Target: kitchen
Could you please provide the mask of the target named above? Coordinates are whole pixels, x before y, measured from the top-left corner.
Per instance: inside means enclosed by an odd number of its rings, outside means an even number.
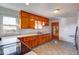
[[[61,18],[61,14],[53,15],[50,14],[51,16],[49,17],[51,18],[46,17],[49,16],[49,15],[48,13],[47,15],[45,12],[47,11],[43,12],[46,9],[42,9],[46,6],[53,6],[53,2],[52,4],[45,4],[45,5],[44,7],[44,4],[34,4],[30,3],[29,5],[26,5],[23,3],[18,3],[20,4],[14,3],[15,4],[10,4],[2,3],[4,4],[0,4],[0,20],[1,18],[0,23],[0,38],[1,36],[0,41],[0,54],[3,55],[12,55],[10,54],[17,55],[22,55],[26,54],[30,52],[32,54],[37,54],[33,51],[32,50],[34,49],[49,42],[52,42],[52,40],[54,44],[57,44],[58,42],[58,40],[64,40],[62,41],[73,42],[70,44],[74,45],[74,40],[69,40],[69,38],[65,35],[68,34],[69,34],[69,32],[68,33],[66,32],[66,34],[65,34],[61,32],[67,31],[70,31],[68,30],[69,26],[68,28],[66,27],[67,30],[62,31],[64,26],[68,26],[66,24],[72,25],[73,26],[71,28],[74,30],[71,31],[75,32],[76,31],[72,28],[73,27],[77,25],[77,14],[79,13],[77,13],[78,8],[77,6],[79,5],[77,4],[70,4],[67,6],[66,6],[67,4],[57,4],[63,7],[62,5],[64,5],[64,7],[69,8],[68,6],[70,5],[71,6],[69,7],[74,6],[74,8],[77,8],[76,10],[73,10],[72,9],[72,8],[69,10],[71,10],[73,11],[71,12],[75,11],[72,15],[72,13],[69,15],[67,15],[67,14],[62,17]],[[72,19],[72,22],[71,20],[66,23],[64,22],[66,21],[64,17],[65,17],[66,15],[67,19]],[[63,37],[67,38],[65,39],[61,39],[61,36],[59,35],[63,35]],[[57,12],[58,11],[62,11],[59,9],[55,8]],[[50,8],[46,7],[46,8],[50,10],[51,7]],[[72,33],[71,34],[70,32],[70,36],[72,36]],[[73,17],[74,15],[76,16],[74,17]],[[54,18],[51,17],[52,16],[54,17]],[[62,27],[62,28],[60,27],[61,25]],[[35,51],[38,52],[38,51],[39,50]],[[42,14],[39,13],[41,12]],[[70,17],[71,15],[71,18],[68,17]],[[61,19],[63,20],[58,20]],[[73,34],[75,35],[74,32]],[[54,5],[56,5],[55,3]],[[27,6],[27,8],[25,7]],[[69,12],[71,11],[69,11],[67,11]],[[74,14],[75,12],[76,14]],[[75,18],[76,20],[74,20]],[[75,24],[73,25],[71,24]],[[43,14],[44,13],[44,16]],[[76,52],[75,53],[76,55]]]

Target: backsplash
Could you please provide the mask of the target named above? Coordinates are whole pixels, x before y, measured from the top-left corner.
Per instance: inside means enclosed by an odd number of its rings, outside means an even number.
[[[22,35],[31,34],[37,34],[39,32],[43,33],[41,34],[51,33],[50,27],[48,26],[46,26],[41,29],[22,29],[15,31],[11,32],[13,31],[10,32],[9,30],[9,33],[5,33],[5,32],[0,30],[0,34],[1,38],[3,36],[14,36],[18,34]]]
[[[25,29],[19,30],[20,34],[32,34],[40,32],[44,34],[46,33],[50,33],[50,27],[48,26],[46,26],[41,29]]]

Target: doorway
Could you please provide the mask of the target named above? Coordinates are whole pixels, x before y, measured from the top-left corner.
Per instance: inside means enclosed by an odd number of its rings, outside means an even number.
[[[52,39],[59,40],[59,22],[53,22],[51,26],[52,26]]]

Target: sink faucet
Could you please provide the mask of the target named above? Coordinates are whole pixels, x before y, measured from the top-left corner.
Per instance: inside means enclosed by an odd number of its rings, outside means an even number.
[[[42,32],[38,31],[37,34],[42,34]]]

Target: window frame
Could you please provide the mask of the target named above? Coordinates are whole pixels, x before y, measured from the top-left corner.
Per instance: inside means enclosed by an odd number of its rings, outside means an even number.
[[[2,16],[2,20],[3,18],[4,17],[16,18],[16,25],[8,24],[3,24],[3,21],[2,22],[3,25],[2,26],[3,31],[11,31],[15,30],[16,32],[17,28],[17,18],[12,16],[5,16],[6,15]],[[16,31],[15,29],[4,29],[3,27],[6,26],[12,26],[10,27],[15,26],[16,27]]]

